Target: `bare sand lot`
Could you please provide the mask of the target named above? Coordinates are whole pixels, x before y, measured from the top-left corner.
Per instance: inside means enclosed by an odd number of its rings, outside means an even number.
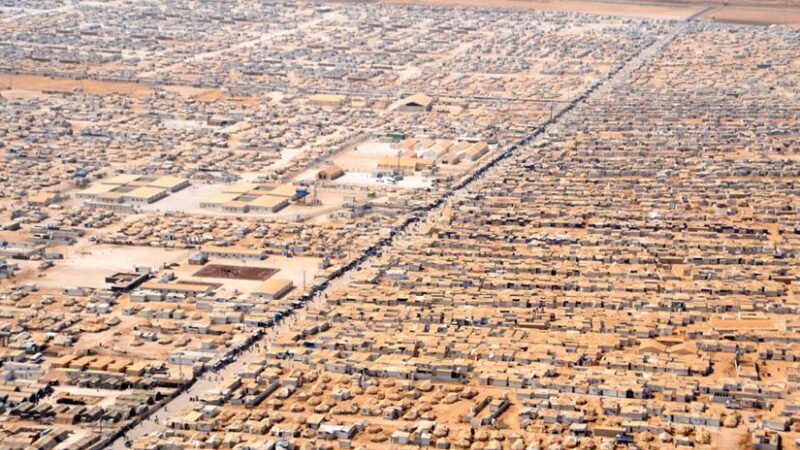
[[[157,248],[141,247],[125,247],[109,245],[95,245],[80,253],[66,256],[64,260],[57,263],[54,267],[43,273],[44,276],[33,280],[38,286],[46,288],[62,288],[76,286],[98,288],[106,287],[105,278],[118,272],[132,272],[136,266],[159,267],[157,266],[178,262],[188,257],[189,251],[170,250]]]
[[[60,77],[53,77],[34,75],[27,75],[0,73],[0,89],[5,89],[39,91],[45,91],[66,92],[78,90],[97,95],[118,94],[124,94],[140,96],[152,94],[156,89],[155,85],[145,83],[112,81],[104,81],[88,79],[76,79]],[[205,101],[219,97],[220,93],[217,89],[198,88],[185,86],[164,86],[165,90],[175,92],[187,97],[194,96]]]
[[[153,92],[153,86],[140,83],[132,83],[109,81],[87,80],[83,80],[32,75],[21,75],[4,73],[0,75],[0,86],[17,90],[50,91],[59,91],[64,92],[76,90],[81,90],[93,94],[102,95],[114,93],[124,93],[134,95],[145,95]]]
[[[701,1],[683,0],[653,0],[647,3],[653,4],[676,5],[698,5],[719,6],[721,5],[733,7],[774,8],[800,8],[800,1],[796,0],[705,0]]]
[[[670,19],[679,20],[686,19],[703,10],[704,6],[683,4],[663,4],[665,5],[581,1],[535,1],[513,0],[381,0],[386,3],[424,4],[435,5],[453,5],[479,7],[497,7],[530,9],[548,11],[560,11],[577,12],[627,17],[634,17],[654,19]]]
[[[746,8],[726,8],[712,11],[707,14],[702,16],[702,20],[709,20],[713,22],[753,25],[771,25],[776,24],[800,26],[800,9],[789,10]]]

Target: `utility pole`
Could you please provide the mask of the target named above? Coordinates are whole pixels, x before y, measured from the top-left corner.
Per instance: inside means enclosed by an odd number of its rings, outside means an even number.
[[[316,206],[318,201],[317,192],[317,181],[314,181],[313,188],[313,195],[312,206]]]
[[[402,150],[398,150],[397,155],[397,163],[396,172],[395,176],[399,176],[400,172],[401,151]]]

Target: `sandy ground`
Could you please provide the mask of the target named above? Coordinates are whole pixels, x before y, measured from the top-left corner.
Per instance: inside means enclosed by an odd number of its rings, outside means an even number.
[[[42,277],[29,280],[44,288],[63,288],[76,286],[98,288],[106,288],[105,277],[121,271],[133,271],[135,266],[148,266],[155,267],[165,263],[178,262],[187,258],[190,252],[186,250],[173,250],[145,247],[131,247],[107,245],[93,245],[79,253],[65,255],[65,259],[56,262],[55,266],[44,272]],[[31,263],[38,264],[38,262],[21,262],[20,266]]]
[[[725,23],[767,25],[778,24],[800,26],[800,10],[788,10],[745,8],[730,8],[730,7],[712,11],[702,16],[702,20],[708,20]]]
[[[6,73],[0,73],[0,89],[26,90],[39,91],[48,90],[65,92],[80,90],[93,94],[104,95],[112,93],[134,95],[148,95],[154,92],[155,86],[145,83],[88,80],[32,75],[14,75]],[[164,86],[165,90],[175,92],[185,96],[198,96],[198,98],[205,98],[211,96],[219,95],[219,90],[179,86]]]
[[[199,183],[195,183],[186,188],[171,194],[165,198],[153,203],[141,206],[142,210],[148,212],[183,212],[189,214],[206,214],[210,211],[200,207],[200,203],[204,200],[222,191],[230,185],[223,183],[203,184]]]
[[[424,4],[440,5],[444,4],[479,7],[498,7],[532,9],[547,11],[557,11],[580,12],[594,14],[601,14],[626,17],[635,17],[657,19],[685,19],[702,10],[703,6],[687,5],[661,5],[581,1],[577,0],[553,1],[496,0],[380,0],[387,3]]]
[[[132,83],[90,80],[79,80],[64,78],[54,78],[42,76],[28,75],[20,75],[0,74],[0,86],[7,88],[10,84],[14,90],[29,90],[40,91],[44,90],[65,91],[82,90],[89,93],[102,95],[113,93],[122,93],[134,95],[146,95],[154,91],[152,86],[140,83]]]
[[[800,0],[704,0],[700,1],[688,0],[651,0],[647,3],[655,4],[676,5],[687,5],[691,4],[710,5],[724,5],[734,7],[772,8],[800,8]]]

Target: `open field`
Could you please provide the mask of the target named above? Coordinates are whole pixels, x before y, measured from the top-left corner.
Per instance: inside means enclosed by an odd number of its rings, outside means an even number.
[[[153,92],[153,87],[147,84],[137,83],[93,80],[87,79],[83,80],[66,78],[0,73],[0,87],[21,90],[64,92],[79,91],[100,95],[109,94],[147,95]]]
[[[157,89],[156,85],[145,83],[114,81],[108,81],[92,79],[79,79],[23,74],[0,73],[0,90],[6,90],[10,88],[14,90],[20,90],[62,92],[73,92],[77,91],[95,95],[120,94],[136,96],[143,96],[152,94]],[[162,86],[165,90],[175,92],[188,97],[195,96],[200,100],[204,101],[218,97],[219,93],[217,90],[191,87],[187,86]]]
[[[106,287],[105,277],[121,272],[131,272],[138,266],[157,268],[177,262],[189,255],[186,251],[146,248],[124,247],[99,245],[90,247],[79,253],[67,255],[63,261],[59,261],[54,267],[43,273],[44,276],[31,281],[44,288],[89,287],[101,289]]]
[[[749,7],[763,9],[793,9],[800,8],[800,1],[796,0],[698,0],[652,0],[645,2],[640,2],[632,1],[629,3],[643,3],[663,5],[697,5],[720,6],[728,6],[736,8],[747,8]]]
[[[716,9],[702,16],[700,20],[707,20],[720,23],[725,23],[747,25],[771,25],[776,24],[785,25],[800,26],[800,9],[762,9],[738,7],[724,7],[726,8]]]

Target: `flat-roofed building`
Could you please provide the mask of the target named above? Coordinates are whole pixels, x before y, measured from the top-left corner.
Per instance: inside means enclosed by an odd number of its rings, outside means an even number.
[[[115,186],[131,184],[141,177],[138,175],[130,174],[120,174],[100,181],[99,183],[107,185],[117,185]]]
[[[225,187],[222,192],[215,194],[201,202],[200,206],[204,208],[218,209],[230,213],[240,213],[255,212],[262,213],[279,211],[289,205],[290,201],[297,200],[306,194],[290,184],[276,186],[268,184],[242,182]]]
[[[330,165],[320,170],[317,175],[317,178],[321,180],[334,180],[341,177],[345,174],[344,170],[338,165]]]
[[[241,195],[237,193],[220,192],[200,202],[200,208],[221,208],[223,205],[233,201]]]
[[[143,203],[148,204],[160,200],[168,195],[168,191],[162,188],[143,186],[142,187],[138,187],[131,191],[122,195],[122,201],[130,203]]]
[[[118,186],[112,184],[97,183],[81,191],[76,194],[77,197],[83,199],[93,199],[110,192],[114,190]]]
[[[61,200],[61,196],[55,192],[41,192],[37,194],[32,196],[28,199],[28,203],[34,206],[47,206],[55,203]]]
[[[471,161],[475,161],[479,159],[487,153],[489,149],[487,144],[484,142],[479,142],[473,144],[464,151],[467,156]]]
[[[288,205],[288,199],[281,197],[270,195],[265,195],[257,198],[249,203],[250,209],[251,211],[260,212],[276,212],[282,209]]]
[[[164,176],[158,178],[147,184],[147,186],[166,189],[172,192],[176,192],[184,188],[189,186],[188,180],[179,177],[171,176]]]
[[[276,187],[268,192],[268,195],[282,197],[291,200],[295,200],[299,199],[302,195],[295,186],[289,184],[285,184],[280,186]]]
[[[238,200],[234,200],[221,205],[221,209],[225,212],[234,213],[246,213],[250,211],[250,203],[245,201]]]
[[[225,187],[222,192],[224,193],[231,194],[235,193],[238,194],[244,194],[257,189],[260,185],[256,183],[244,182],[239,182]]]
[[[293,282],[291,280],[283,278],[270,278],[264,282],[257,288],[253,291],[253,295],[264,298],[269,300],[278,299],[284,296],[294,288]]]
[[[35,256],[43,256],[47,245],[22,241],[18,242],[10,241],[2,241],[0,244],[0,257],[5,258],[29,260]]]
[[[152,176],[129,174],[120,174],[107,179],[101,180],[76,194],[77,198],[90,201],[96,204],[106,204],[111,205],[123,203],[136,205],[153,203],[164,198],[173,192],[179,191],[189,185],[188,180],[182,178],[171,176],[156,177]]]

